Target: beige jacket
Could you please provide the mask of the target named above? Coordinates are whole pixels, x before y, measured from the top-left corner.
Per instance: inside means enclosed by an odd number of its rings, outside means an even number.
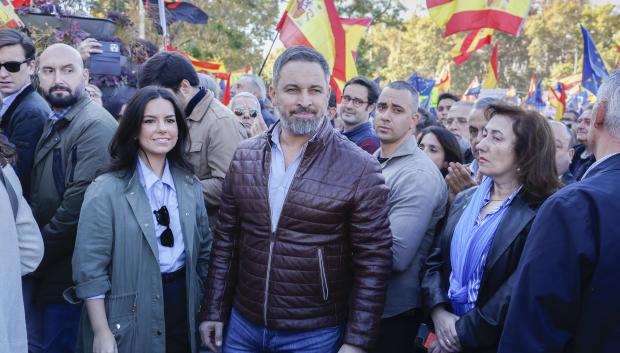
[[[219,208],[223,181],[234,153],[239,143],[248,137],[244,128],[229,109],[216,99],[212,92],[208,91],[206,96],[202,99],[187,118],[189,127],[190,140],[189,159],[195,170],[195,174],[200,180],[210,221],[213,222]]]
[[[1,243],[0,252],[0,353],[27,353],[27,347],[24,307],[22,296],[21,276],[34,271],[42,260],[44,248],[41,234],[32,214],[31,210],[23,196],[21,186],[17,176],[11,166],[7,165],[3,169],[6,181],[10,184],[19,198],[16,218],[15,219],[6,188],[0,182],[0,239]]]

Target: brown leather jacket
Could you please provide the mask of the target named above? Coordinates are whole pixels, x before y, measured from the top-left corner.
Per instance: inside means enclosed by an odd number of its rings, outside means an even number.
[[[224,182],[219,220],[215,233],[203,306],[202,320],[226,321],[232,305],[246,318],[256,324],[279,330],[307,330],[345,324],[344,342],[367,350],[373,347],[384,305],[386,284],[392,268],[391,236],[388,217],[388,191],[378,163],[373,157],[336,132],[325,118],[316,137],[309,142],[286,198],[277,229],[271,233],[268,183],[271,157],[271,134],[276,124],[267,132],[255,138],[242,142],[236,152]]]

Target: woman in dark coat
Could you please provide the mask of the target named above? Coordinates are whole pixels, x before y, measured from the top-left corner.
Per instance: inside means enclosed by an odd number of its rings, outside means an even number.
[[[437,339],[429,351],[434,353],[451,352],[496,352],[513,285],[513,274],[517,266],[530,227],[540,204],[559,187],[554,160],[554,139],[549,125],[543,117],[536,113],[505,105],[491,105],[486,112],[489,122],[483,132],[484,138],[478,146],[480,153],[480,171],[485,177],[479,186],[464,191],[457,196],[451,207],[444,228],[437,238],[426,263],[422,281],[422,289],[425,308],[430,314]]]

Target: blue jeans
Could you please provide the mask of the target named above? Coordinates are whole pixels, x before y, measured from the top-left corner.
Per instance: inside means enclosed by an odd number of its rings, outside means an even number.
[[[233,308],[225,335],[223,353],[230,353],[332,353],[336,353],[342,344],[342,340],[344,325],[310,330],[284,331],[280,330],[273,330],[253,324],[246,319]]]
[[[43,304],[39,303],[31,306],[29,312],[28,321],[28,331],[29,353],[75,353],[80,319],[82,309],[82,305],[64,304]]]

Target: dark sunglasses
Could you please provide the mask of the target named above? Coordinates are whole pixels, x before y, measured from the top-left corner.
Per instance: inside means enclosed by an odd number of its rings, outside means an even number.
[[[251,109],[240,109],[238,108],[234,110],[234,114],[240,117],[243,116],[246,111],[249,112],[250,117],[255,118],[258,116],[257,110]]]
[[[21,69],[21,65],[28,62],[32,60],[33,59],[29,58],[23,61],[19,62],[20,61],[9,61],[4,63],[0,63],[0,70],[3,66],[8,72],[14,73],[19,72]]]
[[[164,226],[166,228],[161,235],[160,238],[161,245],[167,247],[174,247],[174,239],[172,231],[169,226],[170,224],[170,217],[166,206],[162,206],[159,210],[153,211],[156,218],[158,224]]]

